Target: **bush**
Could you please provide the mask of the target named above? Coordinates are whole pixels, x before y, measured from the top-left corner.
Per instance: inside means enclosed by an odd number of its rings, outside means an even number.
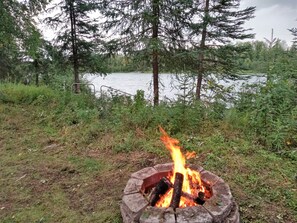
[[[57,96],[53,90],[44,86],[39,87],[33,86],[29,86],[18,84],[19,85],[9,84],[3,84],[1,85],[0,94],[0,101],[4,103],[12,103],[21,104],[23,103],[28,104],[32,104],[33,102],[43,104],[50,103],[54,100],[58,100]]]
[[[292,142],[296,142],[297,127],[296,129],[297,123],[296,111],[297,107],[296,100],[297,95],[293,88],[292,83],[287,80],[276,80],[268,82],[266,86],[262,86],[257,94],[247,94],[243,95],[236,107],[240,118],[245,121],[245,131],[254,134],[260,142],[274,150],[280,150]]]

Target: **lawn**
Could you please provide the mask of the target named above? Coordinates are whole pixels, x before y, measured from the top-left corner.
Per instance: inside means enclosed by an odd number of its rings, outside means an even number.
[[[83,122],[66,124],[56,124],[64,119],[48,106],[32,104],[0,103],[0,222],[6,223],[19,222],[122,222],[119,207],[123,191],[130,174],[142,168],[152,166],[159,163],[170,162],[170,154],[160,142],[158,128],[150,129],[132,128],[128,131],[113,131],[102,127],[105,123],[99,120],[91,123]],[[279,154],[267,151],[261,146],[251,140],[247,140],[240,132],[231,129],[225,123],[215,126],[209,125],[200,135],[188,135],[180,133],[173,136],[179,138],[184,150],[197,151],[197,157],[189,162],[202,166],[223,178],[230,186],[232,193],[240,207],[241,222],[297,222],[297,171],[296,150],[286,153]]]

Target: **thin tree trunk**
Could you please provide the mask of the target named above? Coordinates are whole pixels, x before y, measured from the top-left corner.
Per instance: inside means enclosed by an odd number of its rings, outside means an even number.
[[[158,49],[155,49],[154,47],[152,58],[153,75],[153,79],[154,99],[154,104],[155,106],[159,104],[159,70],[158,53]],[[153,0],[153,19],[152,34],[153,42],[156,43],[158,39],[159,19],[159,0]]]
[[[75,93],[79,93],[80,91],[80,82],[78,70],[78,62],[77,47],[76,28],[76,21],[74,5],[74,0],[70,0],[70,12],[71,30],[71,36],[73,59],[73,65],[75,88]]]
[[[200,45],[200,49],[198,61],[199,65],[198,66],[198,72],[196,90],[196,100],[201,100],[201,96],[202,84],[204,72],[204,52],[206,44],[207,27],[208,23],[207,19],[209,11],[209,0],[207,0],[205,1],[204,14],[203,23],[203,27]]]
[[[35,85],[38,86],[39,84],[39,74],[38,72],[39,68],[38,70],[39,66],[38,61],[37,59],[34,59],[34,63],[35,73]]]

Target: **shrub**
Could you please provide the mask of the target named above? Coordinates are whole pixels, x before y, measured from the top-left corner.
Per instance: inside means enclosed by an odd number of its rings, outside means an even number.
[[[34,102],[37,103],[43,104],[50,103],[54,100],[57,100],[58,98],[54,91],[51,89],[44,86],[39,87],[33,86],[29,86],[18,84],[19,85],[9,84],[3,84],[1,85],[0,94],[0,101],[1,101],[5,103],[11,103],[22,104],[20,103],[30,104]]]
[[[268,81],[267,86],[262,86],[257,94],[247,94],[243,96],[237,106],[238,115],[243,119],[247,119],[246,125],[244,130],[255,135],[260,142],[274,150],[280,150],[284,148],[288,142],[292,142],[296,141],[296,136],[297,131],[296,124],[297,121],[296,116],[296,110],[297,106],[296,101],[297,94],[293,89],[292,83],[287,80],[275,80],[273,81]]]

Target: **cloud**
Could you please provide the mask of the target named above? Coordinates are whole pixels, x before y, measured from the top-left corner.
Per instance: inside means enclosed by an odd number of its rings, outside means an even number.
[[[297,16],[296,12],[297,10],[297,0],[284,0],[280,1],[276,0],[263,0],[259,1],[255,0],[243,0],[242,2],[241,9],[250,6],[256,6],[255,18],[251,19],[250,21],[246,22],[245,27],[248,28],[253,28],[256,34],[255,38],[258,40],[264,40],[264,38],[270,39],[271,34],[271,30],[274,29],[274,37],[285,40],[289,45],[292,39],[291,33],[287,30],[293,27],[297,27],[297,20],[296,22]]]
[[[280,7],[286,7],[294,9],[297,9],[297,1],[295,0],[242,0],[241,3],[241,4],[243,7],[252,6],[256,6],[258,10],[259,9],[268,8],[277,5]]]

